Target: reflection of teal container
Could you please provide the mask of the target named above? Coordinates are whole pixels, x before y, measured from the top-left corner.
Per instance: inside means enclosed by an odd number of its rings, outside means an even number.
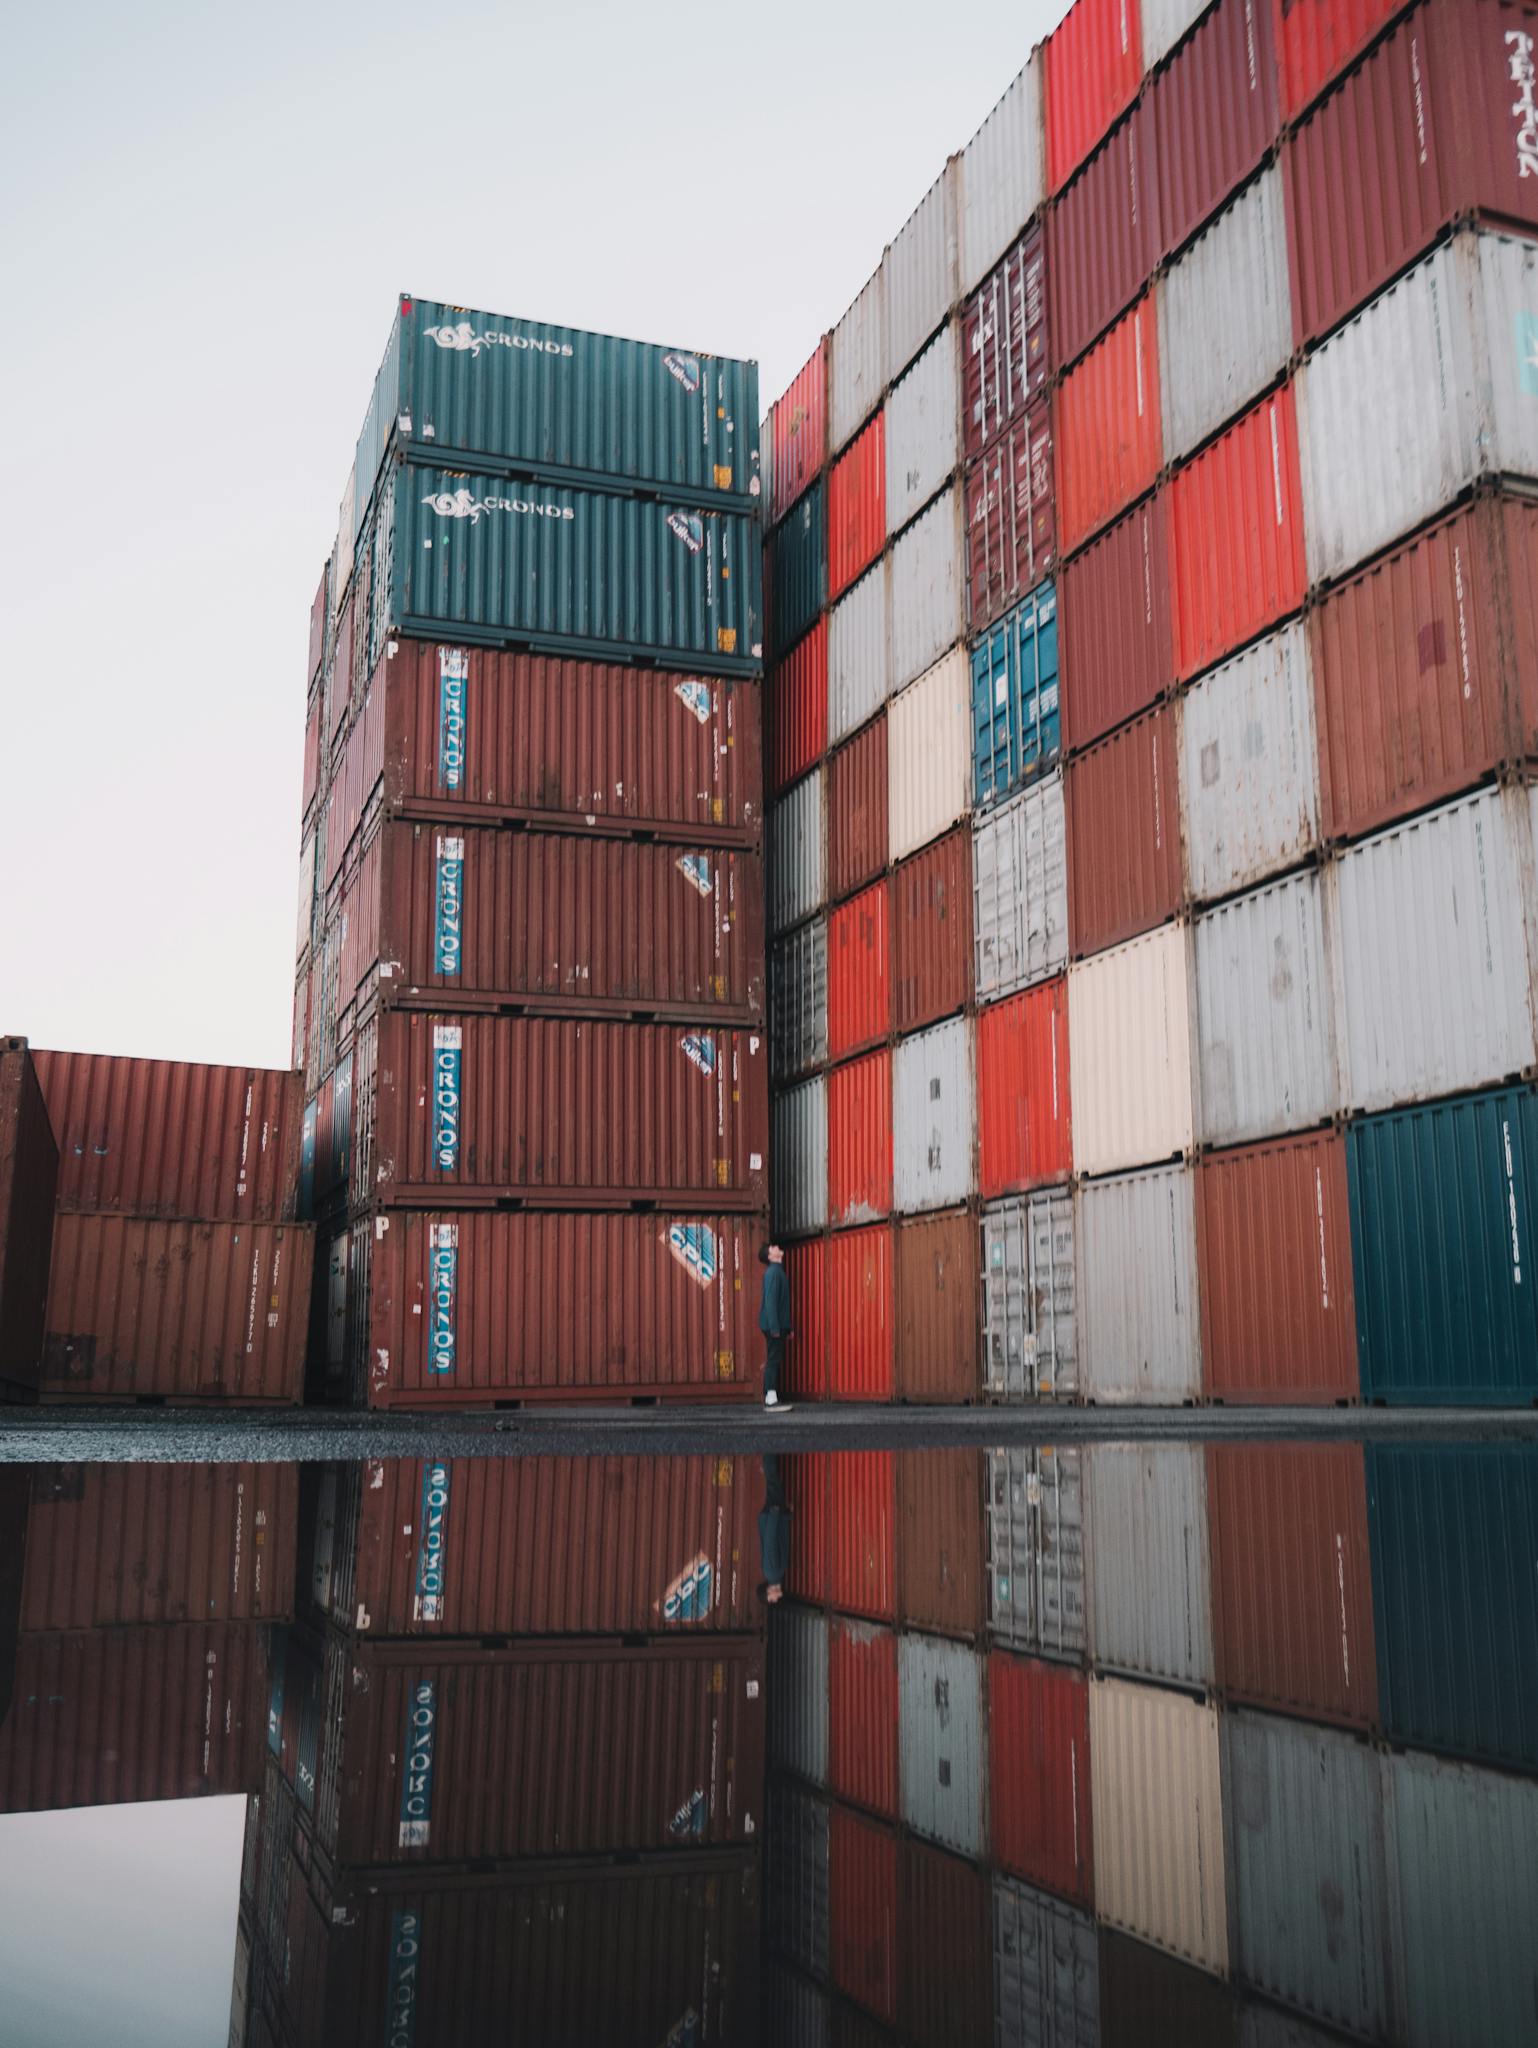
[[[796,503],[770,537],[770,599],[773,641],[777,657],[793,646],[814,624],[827,601],[827,547],[825,482],[820,478]]]
[[[1045,773],[1060,756],[1059,653],[1055,586],[1047,582],[978,638],[972,653],[972,694],[974,746],[974,799],[979,809],[998,802]]]

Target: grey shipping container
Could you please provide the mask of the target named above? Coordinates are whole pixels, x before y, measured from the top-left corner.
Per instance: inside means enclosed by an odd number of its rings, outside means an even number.
[[[924,1635],[903,1633],[898,1642],[899,1716],[899,1784],[903,1820],[917,1831],[975,1860],[982,1856],[986,1808],[986,1703],[982,1659],[973,1647]]]
[[[963,1016],[899,1041],[893,1062],[893,1145],[895,1206],[901,1213],[915,1213],[964,1203],[974,1186],[975,1099],[971,1021]]]
[[[777,1080],[792,1079],[825,1063],[827,1055],[827,920],[819,916],[794,930],[771,949],[768,979],[771,1075]]]
[[[770,1764],[823,1787],[828,1779],[828,1626],[826,1613],[782,1601],[769,1611],[767,1690],[768,1694],[767,1737]]]
[[[973,842],[975,971],[978,1000],[986,1002],[1032,985],[1066,968],[1068,945],[1067,880],[1063,784],[1060,770],[976,822]]]
[[[958,383],[956,326],[949,322],[889,394],[885,410],[886,523],[889,536],[906,526],[954,472],[958,457]]]
[[[1053,1659],[1082,1660],[1088,1648],[1086,1612],[1087,1573],[1082,1451],[1075,1447],[1034,1447],[990,1452],[988,1513],[989,1571],[989,1627],[994,1637],[1008,1645]]]
[[[994,1203],[982,1211],[983,1374],[984,1392],[1008,1400],[1068,1400],[1079,1394],[1076,1304],[1074,1198],[1068,1189],[1048,1189]]]
[[[1179,1164],[1083,1182],[1078,1193],[1075,1229],[1078,1267],[1077,1322],[1081,1391],[1095,1402],[1177,1402],[1199,1400],[1202,1388],[1199,1304],[1196,1252],[1194,1170]]]
[[[1043,1892],[998,1875],[993,1883],[995,2048],[1100,2048],[1098,1947],[1094,1924],[1090,1917]]]
[[[828,622],[828,737],[830,746],[852,734],[878,711],[889,693],[891,679],[889,573],[884,557],[846,592],[832,608]]]
[[[828,1218],[828,1132],[826,1083],[821,1075],[785,1092],[775,1100],[772,1111],[771,1214],[773,1227],[779,1233],[793,1237],[826,1228]]]
[[[832,2037],[832,2011],[827,1993],[784,1964],[770,1963],[766,1973],[766,2048],[830,2048]]]
[[[951,158],[933,185],[887,247],[882,263],[886,305],[886,381],[894,384],[953,306],[958,294],[958,245],[957,197],[959,158]]]
[[[831,332],[829,360],[829,455],[836,455],[853,436],[879,402],[886,380],[886,273],[884,265],[876,270]]]
[[[1086,1452],[1086,1512],[1091,1658],[1097,1667],[1200,1689],[1213,1683],[1210,1559],[1205,1464],[1201,1446],[1193,1444],[1110,1445],[1096,1445]]]
[[[766,820],[765,876],[769,932],[779,934],[820,908],[826,897],[826,836],[823,771],[819,768],[794,786],[786,796],[769,808]]]
[[[770,1783],[766,1802],[765,1895],[767,1933],[771,1945],[815,1979],[828,1980],[829,1884],[829,1810],[826,1801],[780,1781]]]
[[[954,486],[937,499],[892,544],[890,593],[891,611],[892,685],[894,692],[927,671],[963,634],[960,494]]]

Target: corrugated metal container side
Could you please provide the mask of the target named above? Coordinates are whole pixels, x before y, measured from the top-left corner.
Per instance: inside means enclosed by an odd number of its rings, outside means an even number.
[[[899,1041],[893,1054],[894,1205],[905,1213],[948,1207],[966,1200],[976,1187],[977,1103],[972,1025],[969,1018],[959,1017]]]
[[[827,1077],[827,1161],[829,1221],[836,1227],[869,1222],[888,1215],[892,1210],[893,1173],[892,1054],[882,1049],[831,1070]]]
[[[1370,1110],[1473,1088],[1531,1070],[1537,1057],[1531,923],[1535,898],[1533,831],[1524,790],[1488,789],[1392,827],[1346,850],[1326,872],[1326,916],[1334,950],[1335,1000],[1346,1108]]]
[[[825,1228],[828,1220],[828,1088],[825,1079],[817,1077],[779,1095],[774,1102],[771,1213],[775,1230],[793,1237]]]
[[[900,1850],[900,2005],[906,2037],[918,2048],[950,2048],[955,2041],[984,2042],[992,2025],[990,1909],[989,1878],[973,1864],[904,1837]]]
[[[1280,110],[1275,41],[1275,0],[1219,0],[1151,84],[1147,105],[1159,142],[1154,155],[1161,254],[1179,247],[1260,163],[1279,137]]]
[[[1323,1404],[1355,1402],[1359,1394],[1346,1146],[1340,1132],[1328,1131],[1200,1158],[1197,1169],[1197,1229],[1205,1387],[1210,1398],[1226,1402]]]
[[[889,578],[888,564],[883,560],[849,591],[834,608],[827,623],[828,646],[826,740],[833,746],[853,733],[879,710],[889,693],[891,670]]]
[[[827,1026],[829,1058],[838,1060],[886,1040],[892,1029],[892,980],[889,959],[888,896],[886,882],[876,882],[828,914],[828,986]]]
[[[1042,1448],[990,1452],[989,1539],[989,1631],[994,1638],[1050,1658],[1081,1664],[1087,1655],[1085,1531],[1082,1452],[1076,1448]]]
[[[1156,700],[1175,679],[1167,491],[1155,494],[1065,565],[1061,576],[1063,668],[1063,740],[1068,749],[1078,750]]]
[[[332,563],[329,556],[322,568],[319,582],[311,606],[307,669],[308,681],[312,686],[324,662],[332,605],[331,578]]]
[[[829,1787],[841,1797],[894,1822],[899,1818],[898,1734],[899,1720],[897,1638],[892,1629],[835,1615],[829,1622]]]
[[[1057,365],[1072,365],[1141,292],[1156,265],[1160,253],[1154,131],[1149,104],[1145,101],[1116,129],[1056,199],[1047,222],[1052,343]]]
[[[906,1632],[898,1638],[900,1763],[899,1780],[903,1821],[915,1830],[979,1861],[982,1856],[986,1825],[987,1735],[982,1659],[970,1646]]]
[[[828,562],[828,601],[836,600],[881,551],[886,533],[886,452],[885,413],[880,411],[830,468],[827,483]]]
[[[1137,0],[1077,0],[1046,42],[1044,94],[1048,193],[1056,193],[1137,93],[1143,67]]]
[[[766,820],[765,876],[769,931],[776,934],[807,917],[826,900],[826,825],[824,807],[824,774],[820,768],[793,787],[785,797],[769,808]]]
[[[898,1924],[898,1842],[895,1832],[834,1806],[830,1814],[829,1947],[832,1979],[836,1987],[863,2007],[895,2026],[897,2018]]]
[[[829,671],[828,622],[821,619],[771,672],[766,680],[765,707],[768,736],[768,794],[779,794],[810,768],[827,749],[829,715]]]
[[[314,1230],[302,1224],[167,1222],[127,1216],[65,1214],[54,1223],[40,1394],[43,1400],[218,1402],[297,1404],[301,1398],[314,1250]]]
[[[1138,1445],[1097,1444],[1086,1453],[1087,1542],[1091,1655],[1094,1666],[1197,1689],[1211,1687],[1214,1677],[1206,1474],[1201,1445],[1161,1443]]]
[[[1039,776],[1057,759],[1061,749],[1059,664],[1061,647],[1055,586],[1046,584],[975,641],[971,658],[971,776],[978,808],[1000,801],[1015,789]]]
[[[1299,376],[1299,418],[1310,582],[1332,579],[1445,508],[1464,487],[1484,475],[1538,476],[1538,411],[1528,402],[1526,357],[1508,339],[1538,319],[1538,244],[1504,236],[1464,231],[1384,292],[1311,355]]]
[[[830,1845],[830,1804],[780,1781],[770,1781],[766,1802],[767,1831],[764,1849],[765,1929],[769,1944],[820,1979],[829,1975]]]
[[[1389,1907],[1379,1758],[1369,1746],[1337,1733],[1256,1714],[1234,1713],[1224,1719],[1224,1761],[1231,1820],[1229,1865],[1233,1899],[1233,1967],[1237,1980],[1369,2040],[1394,2039],[1389,1968]]]
[[[1154,484],[1163,464],[1155,300],[1149,294],[1127,313],[1060,384],[1055,394],[1058,543],[1065,554],[1071,554]]]
[[[1360,1121],[1348,1128],[1347,1145],[1358,1343],[1364,1399],[1453,1405],[1530,1400],[1538,1390],[1538,1309],[1522,1259],[1538,1228],[1538,1100],[1530,1086],[1420,1106]]]
[[[826,478],[820,478],[796,503],[787,518],[770,534],[766,546],[764,568],[767,615],[766,636],[771,657],[778,659],[811,628],[828,600],[828,494]]]
[[[1232,1992],[1205,1971],[1180,1962],[1141,1941],[1102,1927],[1099,1933],[1100,2000],[1103,2048],[1140,2048],[1151,2040],[1178,2042],[1185,2048],[1235,2048],[1239,2018]]]
[[[960,380],[963,453],[968,462],[982,452],[983,447],[1023,413],[1029,402],[1044,395],[1054,365],[1049,331],[1045,230],[1038,226],[1019,236],[989,276],[978,285],[962,311]]]
[[[767,1630],[768,1703],[766,1745],[768,1762],[822,1787],[828,1784],[829,1746],[829,1624],[826,1614],[782,1602],[769,1611]]]
[[[909,523],[954,471],[958,457],[958,394],[955,323],[947,323],[889,396],[885,409],[887,440],[885,482],[887,535],[895,534]]]
[[[967,607],[970,628],[974,633],[1017,602],[1054,568],[1057,559],[1051,402],[1043,399],[1006,427],[990,447],[968,465],[964,481]]]
[[[923,673],[963,634],[963,570],[960,493],[953,487],[937,499],[893,544],[891,556],[891,599],[892,683],[894,692]]]
[[[1327,837],[1354,837],[1475,783],[1501,762],[1538,756],[1538,506],[1503,497],[1466,506],[1332,592],[1308,620],[1318,701],[1321,814]]]
[[[894,385],[952,309],[958,296],[958,217],[959,157],[953,157],[885,250],[882,263],[886,305],[886,347],[885,382]]]
[[[978,1395],[978,1244],[976,1223],[965,1210],[899,1225],[896,1240],[896,1310],[894,1386],[898,1400],[932,1403],[972,1402]]]
[[[1202,1384],[1194,1202],[1194,1177],[1191,1167],[1174,1166],[1087,1183],[1078,1192],[1075,1225],[1078,1259],[1077,1327],[1082,1391],[1095,1402],[1192,1402],[1200,1398]]]
[[[972,993],[972,834],[963,826],[895,868],[891,877],[892,955],[892,1023],[898,1033],[914,1032],[969,1004]]]
[[[1372,1730],[1378,1711],[1370,1552],[1363,1447],[1353,1444],[1208,1444],[1206,1450],[1217,1684],[1226,1697],[1287,1713]]]
[[[1042,58],[1035,50],[960,155],[959,175],[960,286],[971,292],[1020,227],[1037,213],[1044,196]]]
[[[892,700],[888,709],[889,797],[888,825],[890,858],[898,862],[945,831],[970,808],[972,779],[971,684],[967,651],[958,647]]]
[[[1340,2036],[1317,2026],[1297,2014],[1252,2000],[1245,2000],[1237,2016],[1238,2030],[1236,2036],[1231,2023],[1223,2037],[1226,2048],[1262,2048],[1338,2048]]]
[[[888,865],[887,829],[889,816],[887,719],[878,715],[829,758],[826,769],[828,854],[827,879],[829,901],[838,901],[882,873]]]
[[[988,1657],[990,1839],[993,1859],[1001,1867],[1089,1908],[1094,1901],[1088,1685],[1081,1673],[995,1649]]]
[[[1194,927],[1196,1026],[1200,1140],[1215,1146],[1247,1141],[1327,1121],[1339,1105],[1340,1092],[1325,946],[1323,889],[1318,871],[1307,870],[1225,903],[1196,920]]]
[[[768,514],[771,522],[777,522],[819,473],[826,459],[828,434],[828,337],[824,335],[800,372],[769,409],[763,452],[768,473]]]
[[[1538,207],[1512,93],[1538,34],[1538,10],[1506,0],[1425,0],[1290,135],[1283,153],[1295,284],[1296,338],[1300,345],[1330,331],[1430,244],[1446,223],[1473,213],[1538,228]],[[1354,194],[1353,227],[1348,234],[1335,216],[1340,191]]]
[[[36,1389],[43,1350],[58,1157],[46,1103],[24,1038],[0,1037],[0,1383],[14,1390]]]
[[[827,1297],[826,1304],[828,1358],[827,1399],[890,1402],[893,1386],[894,1248],[892,1227],[883,1224],[836,1234],[826,1244]]]
[[[827,1349],[826,1238],[820,1237],[785,1247],[785,1262],[791,1293],[792,1334],[786,1346],[786,1389],[792,1396],[822,1398],[826,1391]]]
[[[804,2044],[804,2048],[831,2048],[833,2013],[827,1992],[781,1965],[769,1962],[764,1979],[765,2042],[785,2045]]]
[[[1538,1786],[1426,1756],[1401,1755],[1385,1760],[1392,1947],[1410,2048],[1520,2040],[1532,2025],[1532,1928],[1538,1920]]]
[[[831,1580],[832,1526],[830,1492],[830,1455],[822,1452],[786,1456],[782,1465],[788,1503],[797,1518],[786,1587],[791,1596],[821,1605],[828,1600]]]
[[[1191,1149],[1194,1125],[1191,1021],[1189,1011],[1189,931],[1170,925],[1085,961],[1071,963],[1067,977],[1070,1069],[1076,1078],[1078,1110],[1073,1127],[1073,1171],[1090,1175],[1158,1161]]]
[[[1143,60],[1145,72],[1152,73],[1181,41],[1205,10],[1208,0],[1140,0]]]
[[[994,1877],[994,1995],[997,2048],[1100,2048],[1098,1947],[1093,1921],[1044,1894],[1002,1877]]]
[[[1054,775],[976,823],[973,833],[975,980],[981,999],[1009,994],[1065,970],[1068,948],[1066,841],[1062,776]]]
[[[977,1021],[977,1183],[984,1200],[1068,1177],[1073,1169],[1074,1150],[1068,985],[1062,976],[980,1010]]]
[[[839,453],[878,404],[886,381],[886,272],[884,264],[874,272],[830,333],[830,454]]]
[[[1404,0],[1296,0],[1282,15],[1280,34],[1284,118],[1293,120],[1364,47],[1402,6]]]
[[[1178,701],[1182,812],[1188,888],[1196,900],[1224,896],[1304,859],[1320,838],[1313,690],[1308,636],[1302,621],[1294,621],[1205,676]]]
[[[1069,761],[1064,772],[1070,952],[1080,959],[1168,920],[1180,906],[1184,879],[1180,827],[1179,775],[1174,711],[1162,704]]]
[[[1089,1686],[1096,1909],[1099,1918],[1222,1977],[1228,1973],[1228,1946],[1218,1710],[1160,1689],[1096,1678]]]
[[[1531,1565],[1538,1548],[1538,1476],[1530,1449],[1506,1445],[1437,1447],[1371,1446],[1367,1452],[1368,1517],[1371,1539],[1377,1658],[1384,1730],[1394,1741],[1531,1771],[1538,1762],[1538,1588]]]
[[[819,917],[793,931],[771,949],[768,976],[771,1076],[777,1080],[791,1079],[825,1063],[828,1055],[828,969],[826,917]]]
[[[1186,680],[1301,606],[1306,586],[1303,494],[1299,472],[1298,435],[1293,389],[1290,383],[1259,404],[1173,477],[1169,490],[1176,677]]]
[[[982,1216],[983,1380],[985,1393],[1008,1400],[1070,1399],[1079,1392],[1076,1310],[1077,1294],[1073,1197],[1064,1189],[1008,1199],[985,1209]]]
[[[984,1627],[986,1586],[982,1462],[977,1451],[932,1449],[898,1454],[896,1473],[898,1518],[898,1614],[901,1625],[974,1642]]]

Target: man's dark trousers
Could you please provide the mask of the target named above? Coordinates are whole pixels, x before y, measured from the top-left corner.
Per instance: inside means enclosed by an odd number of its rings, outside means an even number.
[[[778,1392],[779,1374],[784,1358],[786,1340],[782,1335],[765,1334],[766,1354],[764,1373],[764,1393]]]

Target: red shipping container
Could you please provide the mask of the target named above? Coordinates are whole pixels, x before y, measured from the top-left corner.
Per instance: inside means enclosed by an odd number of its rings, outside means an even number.
[[[967,302],[962,315],[962,372],[963,454],[968,461],[1024,412],[1029,402],[1044,395],[1054,362],[1049,343],[1046,237],[1041,227],[1026,231]]]
[[[1178,761],[1173,710],[1167,703],[1150,710],[1067,763],[1065,779],[1070,954],[1074,958],[1086,957],[1166,921],[1179,909],[1183,885]]]
[[[1072,1170],[1071,1116],[1066,977],[1060,977],[979,1011],[977,1034],[979,1190],[983,1200],[1068,1178]]]
[[[978,1231],[974,1219],[964,1210],[901,1223],[897,1230],[895,1295],[894,1382],[897,1399],[916,1402],[963,1403],[977,1399],[979,1391],[979,1347],[978,1314],[980,1280]]]
[[[891,1030],[891,986],[888,957],[887,885],[878,881],[829,914],[827,942],[827,1033],[829,1058],[836,1060],[886,1040]]]
[[[1064,368],[1074,363],[1143,290],[1159,259],[1160,242],[1151,115],[1147,105],[1139,107],[1117,128],[1059,196],[1049,218],[1051,327],[1056,363]]]
[[[1155,301],[1149,294],[1133,308],[1059,385],[1056,398],[1056,452],[1059,546],[1070,554],[1153,484],[1163,464]]]
[[[1425,0],[1290,134],[1283,153],[1296,339],[1301,344],[1330,332],[1429,246],[1447,224],[1476,212],[1531,229],[1538,226],[1538,121],[1522,116],[1523,88],[1532,98],[1538,6],[1510,0]],[[1349,211],[1338,204],[1342,191],[1353,195]]]
[[[1228,1698],[1291,1715],[1367,1729],[1376,1726],[1378,1710],[1371,1562],[1363,1448],[1360,1444],[1209,1444],[1206,1451],[1213,1597],[1214,1648],[1218,1686]]]
[[[827,1241],[827,1397],[836,1400],[890,1402],[893,1388],[893,1235],[891,1226],[883,1224],[837,1234]]]
[[[834,1227],[877,1220],[891,1213],[893,1190],[892,1066],[890,1052],[882,1049],[829,1071],[827,1081],[829,1213]]]
[[[782,1461],[787,1500],[794,1514],[790,1565],[786,1582],[787,1592],[798,1599],[820,1605],[829,1599],[830,1577],[830,1453],[788,1454]]]
[[[884,415],[880,410],[832,466],[828,479],[827,502],[829,604],[835,601],[881,553],[886,537],[886,485]]]
[[[827,619],[820,618],[807,635],[771,670],[767,681],[766,704],[769,733],[769,793],[778,794],[810,769],[826,752],[828,729]]]
[[[829,1810],[829,1959],[833,1985],[859,2004],[894,2026],[897,2021],[897,1837],[892,1831],[836,1806]]]
[[[837,1616],[830,1620],[828,1667],[828,1781],[831,1792],[895,1822],[900,1817],[898,1777],[898,1672],[896,1635],[888,1628]]]
[[[888,723],[883,711],[830,757],[827,768],[828,872],[829,901],[838,901],[882,873],[888,864]]]
[[[337,617],[326,684],[330,729],[327,742],[334,747],[347,725],[352,709],[354,635],[353,630],[356,589],[348,596]]]
[[[1088,1688],[1081,1672],[996,1649],[988,1659],[989,1714],[991,1749],[989,1774],[990,1832],[995,1862],[1017,1876],[1091,1909],[1093,1905],[1093,1863]]]
[[[1179,2048],[1237,2048],[1240,2022],[1238,2001],[1227,1984],[1141,1940],[1102,1925],[1098,1938],[1100,2048],[1149,2048],[1149,2044],[1179,2043]]]
[[[1309,616],[1315,686],[1322,830],[1326,839],[1353,838],[1472,786],[1502,763],[1538,759],[1538,509],[1529,500],[1476,500],[1336,589]]]
[[[55,1220],[40,1397],[45,1401],[123,1402],[148,1398],[174,1403],[219,1402],[296,1405],[302,1396],[314,1247],[313,1230],[304,1225],[173,1222],[109,1215],[66,1215]]]
[[[1204,1155],[1197,1168],[1197,1242],[1205,1390],[1216,1401],[1325,1404],[1358,1400],[1359,1384],[1345,1138],[1332,1130]]]
[[[1174,681],[1174,647],[1171,617],[1168,494],[1162,491],[1148,499],[1063,567],[1059,588],[1062,734],[1065,749],[1079,749],[1155,701]]]
[[[899,1453],[896,1476],[898,1516],[898,1616],[902,1626],[973,1641],[986,1620],[986,1574],[983,1502],[984,1478],[980,1452],[968,1449],[930,1449]]]
[[[302,803],[302,819],[308,822],[320,791],[321,727],[323,712],[323,695],[318,689],[310,700],[306,721],[303,757]]]
[[[1044,105],[1048,192],[1056,194],[1113,123],[1136,97],[1142,73],[1139,0],[1077,0],[1046,43]]]
[[[965,824],[897,866],[892,874],[892,1004],[894,1029],[905,1035],[960,1011],[971,1001],[973,989],[972,872],[972,833]]]
[[[1293,386],[1289,383],[1262,401],[1174,475],[1168,489],[1176,674],[1184,682],[1301,606],[1307,583],[1298,441]]]
[[[1167,254],[1182,246],[1260,164],[1276,142],[1280,126],[1280,98],[1274,11],[1278,0],[1218,0],[1151,83],[1148,105],[1157,146],[1149,152],[1157,171],[1160,252]]]
[[[829,1477],[829,1601],[838,1610],[884,1621],[895,1620],[895,1472],[892,1452],[839,1453],[832,1459]]]
[[[0,1400],[36,1390],[41,1365],[59,1157],[44,1098],[25,1038],[0,1036]]]
[[[1010,427],[965,471],[964,500],[968,617],[975,632],[1001,615],[1053,570],[1056,560],[1056,518],[1054,502],[1054,457],[1050,403],[1044,399]]]
[[[900,1849],[900,1997],[904,2036],[919,2048],[952,2048],[955,2043],[982,2043],[990,2039],[993,2004],[993,1912],[990,1879],[977,1866],[906,1836]]]
[[[827,392],[828,337],[824,336],[803,368],[769,409],[765,452],[769,463],[769,523],[776,523],[815,478],[826,460],[828,427]]]
[[[1405,0],[1290,0],[1282,8],[1279,35],[1282,78],[1282,109],[1285,120],[1294,120],[1336,75],[1346,68],[1390,19],[1404,8]]]
[[[785,1262],[790,1289],[793,1332],[786,1346],[785,1391],[795,1397],[824,1398],[827,1382],[826,1239],[818,1238],[786,1247]]]

